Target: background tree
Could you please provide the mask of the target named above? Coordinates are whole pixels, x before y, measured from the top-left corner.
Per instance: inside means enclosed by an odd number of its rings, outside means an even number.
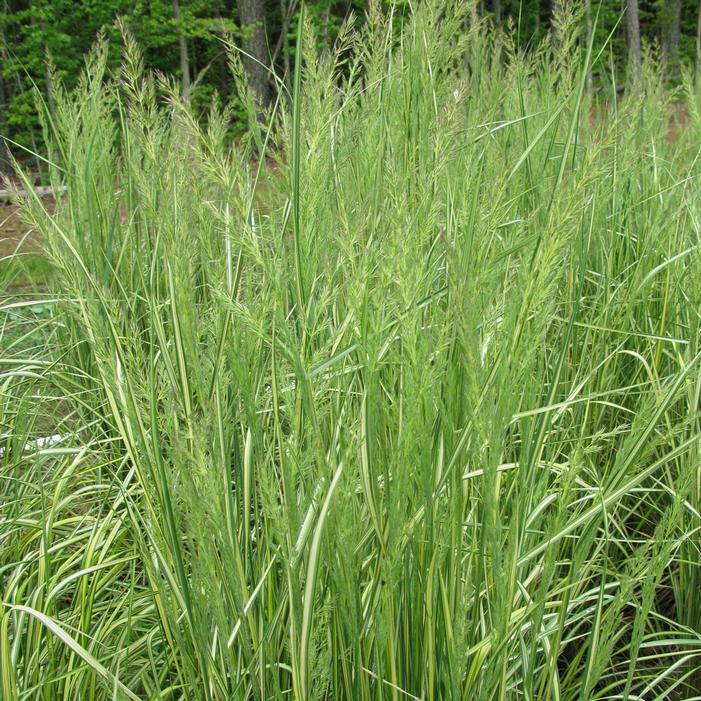
[[[173,11],[175,20],[177,24],[178,43],[179,49],[181,73],[182,77],[182,93],[184,97],[189,97],[191,79],[190,76],[190,65],[188,51],[187,40],[182,26],[180,8],[178,0],[172,0]]]
[[[32,88],[37,85],[50,107],[52,100],[52,73],[46,69],[46,52],[52,56],[56,77],[71,87],[82,65],[83,57],[102,27],[111,45],[110,66],[115,69],[120,63],[119,34],[113,22],[117,16],[123,16],[143,51],[146,65],[182,81],[184,94],[193,93],[189,96],[197,110],[205,110],[216,93],[226,102],[232,97],[232,86],[221,38],[224,33],[232,34],[245,54],[242,59],[253,92],[264,107],[274,98],[275,85],[268,72],[271,67],[287,84],[294,68],[294,43],[301,0],[101,0],[97,2],[76,2],[72,0],[0,0],[0,90],[0,131],[31,151],[42,150]],[[584,3],[583,37],[593,32],[595,54],[612,33],[611,47],[614,57],[614,69],[635,79],[641,68],[641,44],[659,45],[667,68],[667,77],[672,83],[679,79],[681,65],[697,66],[697,75],[701,75],[701,0],[572,0]],[[474,6],[509,33],[520,50],[529,51],[548,34],[556,5],[566,0],[482,0]],[[320,49],[332,45],[345,18],[353,11],[361,23],[370,0],[306,0],[306,15],[313,24]],[[590,90],[611,80],[609,59],[594,67],[587,80]],[[401,9],[408,12],[408,3],[398,0]]]
[[[626,5],[626,33],[628,48],[628,67],[631,75],[634,80],[640,76],[641,68],[641,41],[640,30],[639,9],[638,0],[627,0]]]
[[[8,132],[6,119],[7,103],[7,92],[5,86],[5,76],[0,71],[0,180],[11,173],[10,156],[8,146],[6,140],[1,135]],[[6,60],[6,56],[4,34],[0,27],[0,61]]]
[[[9,177],[12,173],[10,155],[6,140],[0,136],[0,187],[4,177]],[[0,122],[0,131],[3,127],[2,122]]]
[[[251,88],[263,107],[267,107],[270,102],[271,90],[269,76],[269,51],[266,28],[265,7],[264,0],[238,0],[239,18],[241,30],[241,42],[244,53],[243,58],[243,64],[247,74]]]
[[[661,3],[660,14],[661,42],[666,70],[668,77],[673,79],[678,76],[680,68],[681,15],[682,9],[682,0],[666,0]]]

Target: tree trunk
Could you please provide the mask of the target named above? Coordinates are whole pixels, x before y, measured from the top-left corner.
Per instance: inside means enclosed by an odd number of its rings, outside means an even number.
[[[3,183],[5,178],[10,178],[13,174],[13,170],[10,157],[9,147],[2,133],[5,129],[0,126],[0,183]]]
[[[7,136],[7,121],[5,116],[7,107],[7,92],[4,77],[0,73],[0,183],[6,177],[10,177],[13,173],[10,155],[9,146],[4,137]],[[4,47],[4,38],[0,33],[0,40]],[[5,55],[1,57],[5,60]]]
[[[681,0],[668,0],[663,5],[661,12],[662,45],[666,74],[668,79],[674,79],[678,77],[680,69],[680,49],[681,27]]]
[[[284,81],[289,93],[292,94],[292,79],[290,67],[289,45],[288,34],[291,19],[290,12],[290,8],[286,0],[280,0],[280,11],[283,18],[280,40],[282,42],[281,46],[283,53]]]
[[[639,20],[639,11],[638,0],[627,0],[626,26],[627,32],[628,56],[628,65],[629,77],[636,83],[640,77],[641,69],[640,27]]]
[[[181,14],[178,0],[172,0],[173,11],[177,26],[176,30],[178,35],[180,62],[182,77],[182,94],[185,99],[189,98],[191,80],[190,73],[189,57],[187,43],[181,22]]]
[[[242,38],[242,47],[244,52],[243,64],[247,74],[250,87],[263,108],[267,107],[272,99],[268,74],[269,67],[267,37],[265,23],[265,0],[237,0]]]
[[[290,94],[292,93],[292,86],[290,64],[289,39],[288,38],[289,30],[292,17],[293,5],[289,4],[287,0],[280,0],[279,3],[280,10],[279,10],[282,23],[277,42],[270,61],[271,65],[275,65],[280,55],[282,55],[283,65],[283,80]]]
[[[501,25],[502,15],[502,11],[501,0],[494,0],[493,5],[493,9],[495,20],[496,25],[499,26]]]

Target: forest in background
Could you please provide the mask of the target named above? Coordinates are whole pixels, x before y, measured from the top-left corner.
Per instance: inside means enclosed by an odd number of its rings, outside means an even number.
[[[4,0],[0,14],[0,134],[16,143],[0,140],[0,172],[9,172],[8,147],[18,156],[41,151],[42,143],[33,88],[38,87],[50,110],[53,106],[56,81],[70,89],[77,79],[85,56],[100,31],[105,32],[112,47],[110,62],[113,68],[119,65],[121,36],[115,21],[120,16],[141,47],[148,67],[179,80],[197,111],[204,112],[214,99],[237,105],[227,64],[226,42],[233,40],[242,50],[250,87],[263,105],[271,104],[277,89],[273,73],[289,86],[294,62],[294,45],[300,8],[298,0],[98,0]],[[641,53],[652,52],[665,64],[668,80],[674,85],[685,65],[698,73],[701,53],[701,1],[692,0],[587,0],[582,3],[583,33],[595,28],[594,53],[609,42],[609,54],[590,78],[590,88],[610,84],[612,66],[620,85],[640,71]],[[516,46],[525,51],[539,43],[552,28],[554,0],[474,0],[469,20],[495,24],[511,35]],[[361,23],[370,4],[369,0],[310,0],[305,4],[320,47],[332,46],[343,23],[353,14]],[[412,2],[394,4],[410,13]],[[240,128],[245,129],[242,106]]]

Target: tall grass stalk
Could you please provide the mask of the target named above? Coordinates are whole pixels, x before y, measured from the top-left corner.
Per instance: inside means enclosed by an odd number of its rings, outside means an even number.
[[[51,177],[68,192],[50,213],[37,198],[23,202],[24,217],[41,235],[55,270],[52,324],[38,345],[4,343],[0,358],[0,500],[0,684],[7,699],[355,700],[522,699],[556,700],[701,698],[700,530],[701,244],[701,103],[690,79],[678,95],[667,92],[655,61],[648,59],[639,87],[618,101],[585,90],[592,51],[580,41],[581,15],[563,2],[551,37],[528,54],[518,52],[507,35],[470,23],[470,8],[460,1],[428,0],[407,13],[373,4],[363,28],[345,27],[334,50],[318,53],[311,23],[300,22],[293,91],[261,117],[234,50],[230,61],[241,104],[248,105],[250,133],[232,143],[233,108],[213,103],[205,118],[195,114],[172,81],[147,73],[127,30],[122,70],[108,77],[106,44],[99,39],[75,92],[56,89],[56,117],[45,129],[57,162]],[[64,437],[56,447],[31,446],[45,424]],[[682,100],[689,114],[673,140],[667,129]]]

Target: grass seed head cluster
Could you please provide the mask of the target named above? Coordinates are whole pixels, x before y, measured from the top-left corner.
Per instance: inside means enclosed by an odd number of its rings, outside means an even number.
[[[0,354],[0,471],[0,659],[4,699],[358,700],[675,699],[701,695],[700,436],[701,165],[699,96],[689,81],[681,92],[689,117],[671,140],[667,129],[679,110],[650,61],[638,85],[618,101],[614,84],[595,97],[585,91],[587,63],[607,64],[577,37],[582,18],[563,8],[546,43],[524,55],[503,34],[473,24],[463,2],[418,2],[411,16],[374,5],[361,29],[346,28],[333,51],[316,54],[311,24],[300,23],[293,89],[260,118],[233,50],[231,70],[250,115],[248,136],[231,144],[232,109],[214,104],[206,116],[195,115],[168,79],[147,74],[127,32],[122,72],[106,77],[105,44],[99,40],[75,92],[56,91],[56,111],[45,118],[54,184],[68,187],[52,213],[32,197],[22,205],[54,265],[51,323],[39,325],[36,343],[13,344]],[[56,446],[26,450],[25,444],[51,416],[64,437]]]

